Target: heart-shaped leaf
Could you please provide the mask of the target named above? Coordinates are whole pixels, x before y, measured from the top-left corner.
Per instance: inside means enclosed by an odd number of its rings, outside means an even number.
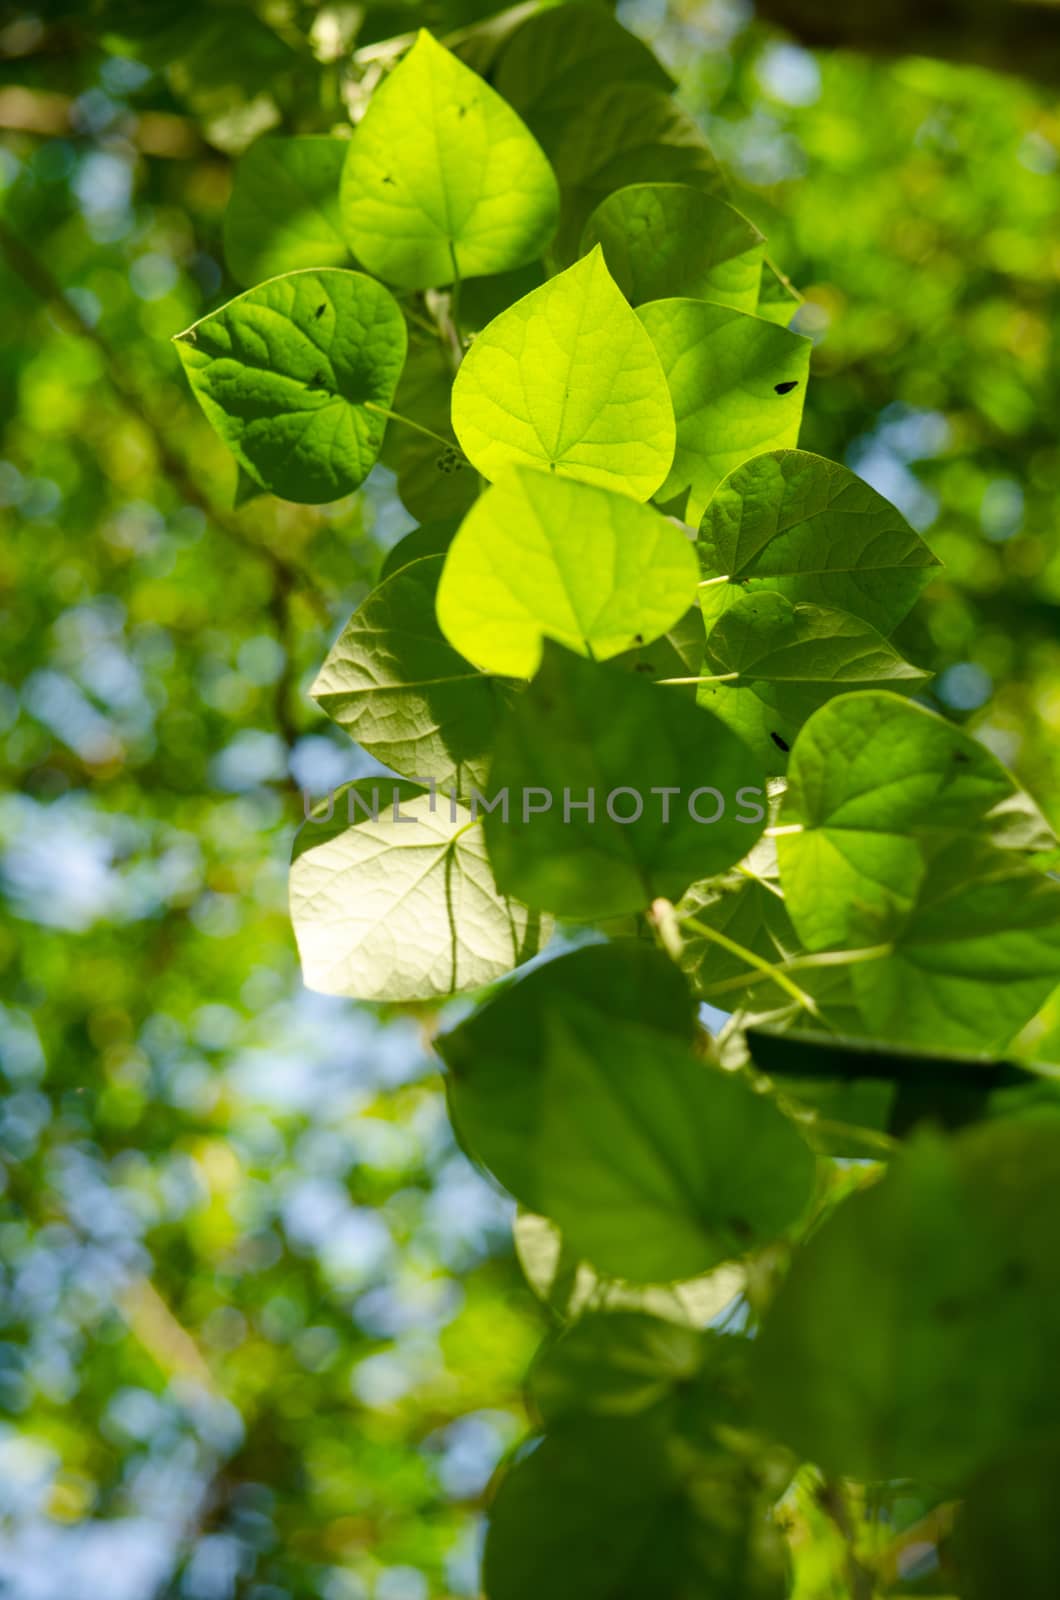
[[[481,829],[462,806],[401,781],[367,779],[351,784],[331,797],[330,811],[308,821],[297,836],[290,880],[291,912],[306,984],[316,991],[367,1000],[411,1001],[435,999],[488,983],[535,954],[550,932],[547,922],[499,894],[484,850]]]
[[[730,585],[711,585],[703,594],[705,616],[718,615],[739,591],[769,589],[796,600],[838,608],[863,618],[888,635],[909,612],[939,562],[897,509],[842,465],[806,452],[783,450],[756,456],[742,464],[720,484],[704,512],[698,539],[704,575],[724,575]]]
[[[676,900],[691,881],[726,870],[750,850],[765,824],[763,783],[758,765],[744,744],[718,720],[672,690],[572,654],[550,642],[545,645],[542,666],[526,692],[518,696],[500,727],[489,781],[492,798],[508,790],[511,811],[507,823],[498,809],[485,818],[488,847],[500,886],[532,905],[576,919],[593,920],[643,910],[658,896]]]
[[[243,468],[264,488],[281,497],[312,504],[338,499],[360,485],[376,461],[406,350],[405,320],[388,290],[363,274],[339,269],[295,272],[269,281],[231,301],[177,336],[177,347],[192,388],[207,417]]]
[[[690,185],[672,183],[630,185],[613,193],[596,208],[586,226],[582,242],[583,252],[599,242],[616,283],[634,306],[661,298],[676,296],[703,299],[752,313],[757,309],[765,239],[754,225],[725,202]]]
[[[612,491],[525,467],[516,469],[479,499],[467,515],[450,549],[438,593],[438,615],[442,630],[456,649],[486,670],[516,677],[531,677],[540,660],[542,637],[553,638],[569,648],[602,659],[656,639],[679,621],[696,597],[697,571],[693,547],[680,529],[646,505]]]
[[[508,697],[502,683],[478,671],[446,641],[439,629],[435,612],[435,597],[444,559],[441,555],[417,560],[383,582],[352,617],[333,646],[311,691],[321,708],[372,755],[404,777],[423,784],[432,779],[443,792],[469,796],[471,785],[484,783],[495,732]]]
[[[312,136],[288,137],[270,136],[257,140],[239,160],[224,221],[224,256],[235,279],[251,287],[264,279],[302,269],[349,265],[350,253],[342,227],[339,205],[339,182],[349,146],[345,139]]]
[[[648,500],[667,476],[674,450],[674,419],[665,376],[650,338],[615,284],[599,249],[525,297],[490,323],[474,342],[453,384],[452,419],[456,434],[469,460],[491,481],[512,463],[526,463],[630,493],[640,500]]]
[[[677,425],[677,442],[672,468],[657,497],[662,503],[686,501],[685,520],[697,523],[720,481],[747,458],[769,448],[794,446],[797,442],[809,368],[810,342],[761,319],[735,310],[692,299],[672,298],[642,304],[638,312],[657,349],[669,384]]]
[[[757,696],[789,719],[802,720],[834,695],[876,684],[914,694],[932,675],[908,663],[874,626],[851,614],[808,603],[793,603],[782,594],[764,591],[738,595],[707,638],[706,661],[710,670],[731,677],[735,686],[753,685]]]
[[[816,712],[800,733],[789,763],[789,786],[780,820],[785,830],[778,839],[778,862],[789,914],[807,950],[880,945],[894,935],[913,907],[926,867],[922,841],[990,833],[990,813],[1011,799],[1018,786],[989,750],[930,711],[883,692],[867,691],[839,697]]]
[[[350,144],[341,186],[341,209],[346,236],[357,259],[379,276],[403,288],[418,289],[451,283],[454,279],[508,271],[540,256],[556,228],[559,199],[555,177],[540,146],[512,108],[473,71],[421,29],[412,50],[376,90]]]

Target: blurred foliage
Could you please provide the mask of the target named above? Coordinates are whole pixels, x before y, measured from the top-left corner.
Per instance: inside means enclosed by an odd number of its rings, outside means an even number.
[[[0,1588],[22,1597],[397,1600],[476,1593],[482,1496],[495,1463],[523,1430],[521,1380],[542,1321],[509,1256],[507,1207],[454,1151],[422,1018],[377,1014],[300,989],[285,906],[286,863],[304,786],[319,792],[358,773],[356,752],[311,708],[304,691],[337,626],[366,591],[388,546],[410,526],[381,467],[360,494],[323,511],[254,498],[235,511],[232,463],[187,394],[168,338],[231,294],[219,247],[232,155],[262,131],[334,131],[347,124],[380,39],[422,20],[446,34],[488,9],[470,0],[355,6],[122,3],[21,11],[0,26],[3,329],[0,333],[0,600],[5,657],[0,746],[13,786],[0,805],[3,1325],[0,1340]],[[727,3],[637,3],[619,11],[662,54],[733,177],[734,201],[768,233],[775,262],[806,295],[795,325],[817,341],[803,444],[852,465],[904,510],[946,564],[904,642],[910,656],[939,662],[938,700],[1009,761],[1060,823],[1060,450],[1055,431],[1060,121],[1046,92],[1018,80],[919,58],[886,63],[806,53]],[[837,1527],[810,1491],[792,1508],[801,1600],[829,1595]],[[895,1570],[924,1533],[925,1505],[890,1511]],[[1060,1061],[1060,1018],[1044,1016],[1027,1048]]]

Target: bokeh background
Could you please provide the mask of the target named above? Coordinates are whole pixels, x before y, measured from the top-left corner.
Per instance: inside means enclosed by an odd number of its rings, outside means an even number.
[[[359,495],[322,510],[258,499],[233,511],[234,467],[185,390],[169,336],[230,295],[219,235],[234,156],[261,131],[327,131],[346,116],[349,49],[423,19],[455,25],[491,8],[466,0],[415,6],[130,2],[17,8],[0,23],[0,627],[0,756],[11,783],[0,803],[0,1591],[6,1600],[419,1600],[476,1594],[484,1496],[493,1468],[526,1428],[519,1387],[545,1320],[511,1258],[508,1206],[454,1149],[424,1019],[309,995],[301,986],[285,906],[286,864],[305,786],[319,793],[359,771],[357,751],[315,711],[305,692],[332,636],[372,583],[384,550],[412,525],[381,466]],[[1046,46],[1019,53],[968,27],[965,54],[1012,70],[938,57],[962,49],[898,6],[892,27],[810,4],[766,5],[797,30],[788,34],[738,0],[630,0],[618,14],[659,51],[732,174],[734,199],[769,235],[771,256],[806,295],[795,325],[816,341],[803,444],[848,463],[899,505],[947,565],[904,632],[908,654],[938,667],[937,702],[1010,762],[1060,824],[1060,369],[1055,346],[1060,275],[1060,119]],[[1060,1018],[1047,1012],[1024,1045],[1060,1062]],[[836,1596],[808,1555],[800,1565],[798,1600]]]

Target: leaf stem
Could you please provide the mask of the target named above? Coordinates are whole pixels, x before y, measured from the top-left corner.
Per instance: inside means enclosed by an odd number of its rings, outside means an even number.
[[[449,314],[456,342],[458,357],[463,355],[464,341],[460,325],[460,303],[462,282],[454,242],[449,240],[449,252],[452,265],[453,275],[450,297]]]
[[[695,685],[728,682],[737,679],[740,675],[737,671],[731,673],[709,676],[682,677],[656,680],[658,685]]]
[[[772,964],[752,951],[695,917],[687,916],[680,919],[682,926],[691,930],[759,972],[762,978],[774,982],[802,1007],[815,1017],[820,1018],[816,1002],[790,979],[783,968]],[[718,992],[732,988],[746,987],[749,980],[741,977],[710,986],[703,993]]]
[[[448,440],[427,427],[372,401],[364,401],[364,409],[381,415],[392,421],[416,431],[423,435],[432,439],[447,449],[458,449],[453,440]]]
[[[885,958],[893,953],[893,946],[888,944],[849,951],[834,951],[802,954],[791,958],[769,969],[767,962],[761,964],[762,977],[778,983],[780,987],[790,990],[787,984],[780,982],[782,978],[793,972],[851,965]],[[738,977],[719,981],[705,988],[704,993],[719,996],[725,993],[757,984],[761,980]]]
[[[697,588],[704,588],[726,583],[731,581],[730,575],[722,575],[699,581]]]

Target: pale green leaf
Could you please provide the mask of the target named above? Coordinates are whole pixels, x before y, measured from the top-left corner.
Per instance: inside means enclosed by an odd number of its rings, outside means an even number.
[[[704,574],[727,576],[730,585],[714,584],[703,591],[704,615],[714,617],[734,598],[733,585],[745,590],[770,589],[793,599],[836,608],[861,617],[887,635],[902,621],[939,565],[936,558],[895,507],[845,467],[805,451],[783,450],[756,456],[742,464],[720,484],[703,514],[698,545]]]
[[[206,416],[248,474],[273,494],[295,501],[319,503],[340,498],[362,483],[378,456],[387,419],[380,410],[390,406],[406,353],[405,322],[388,290],[363,274],[337,269],[290,273],[244,293],[177,336],[177,347],[192,388]]]
[[[497,892],[480,831],[464,808],[399,780],[367,779],[348,786],[331,798],[332,813],[307,822],[297,838],[290,879],[291,912],[306,985],[316,991],[367,1000],[432,1000],[489,983],[533,955],[548,936],[548,923]]]
[[[373,591],[347,624],[330,651],[310,692],[324,711],[372,755],[401,776],[423,784],[432,779],[443,792],[467,796],[471,785],[484,783],[496,729],[509,697],[504,684],[478,671],[446,641],[439,629],[435,612],[435,596],[445,557],[439,555],[420,559],[398,571]]]
[[[719,721],[678,694],[617,669],[585,660],[548,642],[540,670],[525,693],[518,696],[499,729],[490,779],[491,796],[509,791],[512,826],[496,810],[484,819],[489,850],[500,885],[526,902],[575,919],[594,920],[645,909],[657,895],[675,900],[694,880],[723,871],[747,854],[764,827],[761,771],[745,745]]]
[[[539,665],[543,636],[551,639],[600,660],[655,639],[677,624],[695,598],[698,572],[693,547],[680,529],[657,512],[623,494],[526,467],[516,468],[474,504],[450,548],[438,594],[438,617],[443,632],[455,648],[486,671],[529,678]]]
[[[667,376],[677,423],[677,442],[672,468],[657,497],[663,502],[686,500],[685,520],[697,523],[720,481],[747,458],[767,449],[793,447],[797,442],[809,369],[810,342],[755,316],[693,299],[669,298],[642,305],[638,313],[654,343]]]
[[[459,442],[473,465],[491,481],[513,463],[529,463],[648,499],[664,481],[674,453],[674,417],[664,374],[650,338],[612,280],[599,248],[497,317],[476,339],[461,366],[452,389],[452,420]]]
[[[708,636],[705,660],[707,670],[731,678],[734,687],[752,686],[759,699],[791,720],[801,721],[834,695],[876,685],[911,694],[924,686],[931,675],[907,662],[873,625],[849,613],[804,602],[793,603],[782,594],[765,591],[739,594]]]
[[[349,265],[350,253],[343,231],[339,207],[339,184],[348,149],[348,140],[313,136],[288,137],[270,136],[257,140],[237,163],[223,230],[225,259],[235,279],[249,287],[267,278],[302,269]]]
[[[673,296],[703,299],[752,313],[756,310],[764,246],[763,236],[747,219],[723,201],[692,186],[675,183],[636,184],[618,190],[602,202],[589,218],[582,240],[583,252],[599,242],[615,281],[633,305]]]
[[[502,272],[531,261],[541,254],[556,228],[559,197],[555,177],[539,145],[511,107],[474,72],[421,29],[411,51],[376,90],[350,144],[341,186],[341,208],[346,237],[355,255],[369,270],[400,287],[414,289],[449,284],[454,278]]]

